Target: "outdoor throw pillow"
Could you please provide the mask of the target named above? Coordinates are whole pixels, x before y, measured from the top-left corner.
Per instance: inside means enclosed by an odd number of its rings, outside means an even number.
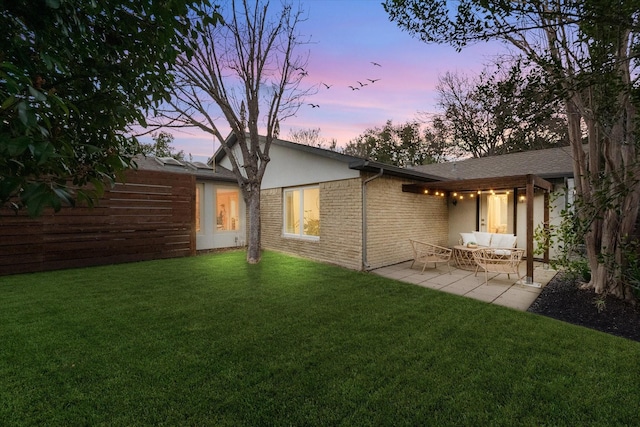
[[[491,239],[492,233],[474,231],[475,240],[478,245],[487,247],[490,246]]]
[[[460,234],[462,241],[462,245],[466,246],[467,244],[472,242],[476,242],[474,233],[460,233]]]

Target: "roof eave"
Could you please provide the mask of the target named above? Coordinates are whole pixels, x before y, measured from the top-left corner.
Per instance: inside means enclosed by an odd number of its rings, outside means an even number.
[[[536,175],[529,174],[515,176],[490,178],[481,178],[461,180],[455,180],[427,183],[416,183],[403,185],[403,192],[423,193],[427,190],[458,191],[487,191],[497,189],[523,188],[532,183],[534,187],[541,188],[547,191],[551,191],[553,186],[550,182]]]
[[[415,171],[410,169],[406,169],[383,163],[362,159],[357,159],[349,163],[349,168],[355,170],[376,173],[380,172],[382,170],[384,175],[387,175],[402,178],[416,180],[423,182],[434,182],[445,181],[448,179],[437,176]]]

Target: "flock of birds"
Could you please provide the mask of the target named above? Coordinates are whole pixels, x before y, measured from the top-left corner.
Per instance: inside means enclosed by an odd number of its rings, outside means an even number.
[[[367,82],[356,81],[357,85],[348,85],[347,87],[353,91],[360,90],[360,89],[373,84],[381,79],[371,79],[367,78],[366,80]],[[321,83],[327,90],[334,86],[323,82]],[[319,104],[309,103],[308,105],[314,108],[319,108],[320,106]],[[306,76],[308,73],[304,70],[300,68],[300,75]],[[370,62],[374,66],[381,67],[381,64],[374,62]]]

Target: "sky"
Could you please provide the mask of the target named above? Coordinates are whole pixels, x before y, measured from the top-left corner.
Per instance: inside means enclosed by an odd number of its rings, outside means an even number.
[[[299,25],[300,34],[310,37],[311,43],[300,47],[310,53],[303,85],[318,86],[318,92],[308,97],[296,115],[281,122],[280,139],[288,139],[291,130],[320,129],[320,137],[327,141],[335,139],[341,147],[371,128],[382,127],[389,120],[398,125],[414,119],[419,112],[433,113],[438,111],[435,89],[439,76],[448,71],[470,75],[478,74],[502,48],[496,44],[478,44],[457,52],[449,46],[424,43],[403,31],[390,21],[379,0],[300,0],[307,19]],[[192,129],[169,129],[174,137],[173,147],[192,155],[194,160],[206,161],[218,147],[211,135]],[[229,131],[228,125],[220,125],[221,131],[226,135]],[[150,136],[145,138],[141,142],[151,142]],[[349,86],[356,87],[360,90],[352,90]],[[361,87],[358,81],[368,85]]]

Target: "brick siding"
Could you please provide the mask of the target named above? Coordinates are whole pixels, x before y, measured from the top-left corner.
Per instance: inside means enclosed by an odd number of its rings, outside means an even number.
[[[362,269],[362,178],[320,183],[320,240],[314,241],[283,237],[282,188],[262,190],[261,194],[262,246],[267,249],[277,250],[358,270]],[[412,254],[408,238],[414,238],[446,246],[448,230],[448,218],[446,201],[438,198],[402,192],[402,184],[410,182],[390,177],[382,177],[367,183],[367,225],[368,231],[367,258],[371,269],[411,259]]]
[[[411,183],[397,178],[383,176],[370,182],[367,186],[368,233],[367,238],[367,254],[368,262],[371,268],[376,268],[409,260],[413,257],[409,239],[414,239],[440,245],[447,246],[448,236],[448,209],[446,199],[433,196],[402,192],[402,184]]]

